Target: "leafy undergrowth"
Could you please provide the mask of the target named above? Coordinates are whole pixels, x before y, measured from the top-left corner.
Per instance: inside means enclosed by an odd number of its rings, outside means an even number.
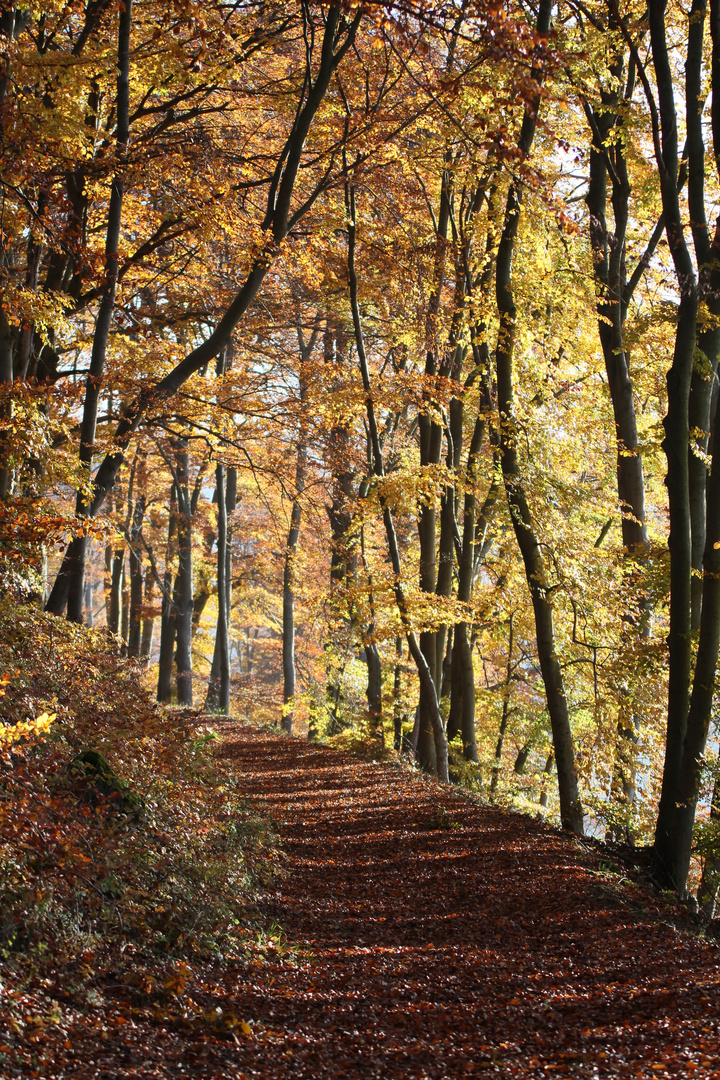
[[[339,751],[227,721],[218,751],[238,776],[259,813],[275,816],[290,868],[265,894],[265,911],[278,923],[245,956],[230,960],[189,960],[168,973],[163,984],[138,964],[134,981],[98,981],[93,1007],[75,1016],[43,1016],[17,1036],[15,1050],[25,1053],[23,1075],[68,1080],[203,1077],[207,1080],[381,1078],[453,1080],[467,1076],[494,1076],[514,1080],[671,1077],[720,1078],[720,957],[716,944],[698,937],[679,911],[623,871],[594,845],[568,838],[527,818],[482,807],[450,790]]]
[[[279,854],[269,825],[248,808],[235,774],[212,753],[217,738],[205,719],[188,712],[160,711],[151,701],[132,664],[116,656],[116,644],[103,633],[89,631],[6,601],[0,604],[0,928],[0,1075],[38,1075],[35,1047],[47,1025],[59,1028],[92,1012],[102,984],[116,983],[155,992],[162,1001],[187,982],[187,964],[247,955],[262,923],[255,906],[256,895],[274,876]]]

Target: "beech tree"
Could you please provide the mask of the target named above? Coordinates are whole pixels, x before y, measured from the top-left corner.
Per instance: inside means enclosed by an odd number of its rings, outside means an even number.
[[[671,0],[619,4],[612,0],[542,2],[533,12],[514,1],[426,5],[254,3],[169,11],[135,0],[25,12],[7,7],[0,21],[3,218],[0,242],[0,565],[22,570],[56,616],[108,625],[120,651],[146,666],[161,700],[225,713],[260,710],[289,732],[392,743],[428,773],[551,817],[567,829],[654,844],[657,879],[685,892],[701,806],[706,905],[712,902],[716,808],[705,823],[720,621],[716,416],[720,333],[716,169],[718,16],[714,1],[694,0],[689,15]]]

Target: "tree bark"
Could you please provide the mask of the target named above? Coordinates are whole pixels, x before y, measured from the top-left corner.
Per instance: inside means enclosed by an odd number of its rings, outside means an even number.
[[[140,494],[136,500],[131,529],[129,552],[130,576],[130,598],[129,625],[127,647],[127,655],[132,658],[136,658],[140,656],[143,599],[143,583],[142,550],[139,539],[145,511],[146,498],[144,494]]]
[[[192,632],[193,590],[192,527],[192,510],[189,489],[189,458],[186,440],[177,440],[175,446],[178,504],[177,538],[178,542],[178,568],[176,582],[176,668],[178,704],[191,706],[193,701],[192,676]]]
[[[177,497],[177,487],[174,481],[171,487],[168,526],[168,536],[166,550],[161,619],[160,650],[159,654],[157,699],[160,703],[170,701],[172,697],[172,676],[176,631],[176,611],[174,602],[173,573],[172,567],[177,551],[178,502]]]
[[[227,506],[225,464],[219,461],[216,465],[217,521],[217,601],[218,611],[212,673],[208,687],[205,705],[206,711],[216,711],[226,715],[229,713],[230,695],[229,624],[228,594],[226,584],[227,562]]]
[[[668,244],[673,261],[680,295],[673,360],[667,375],[668,407],[664,423],[665,435],[663,446],[667,461],[666,483],[670,518],[670,622],[668,638],[668,710],[665,760],[654,847],[657,874],[671,887],[684,888],[676,879],[677,864],[671,839],[682,769],[683,746],[686,734],[692,670],[691,610],[692,596],[691,581],[692,557],[689,468],[688,464],[689,430],[689,395],[696,341],[698,294],[695,272],[684,234],[683,218],[679,203],[677,123],[673,77],[668,54],[665,25],[665,0],[651,0],[648,6],[653,59],[657,83],[659,113],[652,111],[654,141]],[[648,100],[652,100],[651,90],[645,78],[644,83]]]
[[[579,792],[569,711],[555,640],[552,599],[543,558],[523,484],[517,452],[517,427],[514,415],[513,356],[517,323],[517,315],[512,289],[512,261],[520,214],[522,188],[513,180],[507,197],[504,224],[496,263],[496,297],[500,323],[496,352],[497,398],[502,473],[514,532],[523,560],[534,611],[538,653],[550,716],[557,764],[561,819],[563,828],[583,835],[583,812]],[[518,149],[524,158],[529,154],[535,131],[540,100],[539,96],[527,107],[518,142]],[[537,26],[538,35],[544,40],[549,30],[552,0],[541,0]],[[532,75],[539,87],[542,80],[541,70],[535,65]]]
[[[490,786],[490,793],[492,799],[495,795],[497,788],[502,760],[502,754],[510,711],[510,690],[513,667],[512,662],[514,643],[514,613],[511,613],[508,631],[508,654],[506,668],[506,675],[503,690],[502,712],[495,752],[495,763],[493,769]]]
[[[295,564],[297,558],[302,514],[302,499],[305,487],[307,456],[306,410],[308,389],[306,370],[316,343],[319,327],[318,315],[309,341],[305,342],[299,309],[296,320],[300,364],[299,379],[299,417],[295,475],[295,486],[291,508],[290,522],[285,553],[283,581],[283,711],[280,728],[288,733],[292,733],[294,708],[293,704],[296,691],[295,641],[295,598],[294,594]]]
[[[142,624],[142,631],[140,651],[140,657],[150,658],[152,650],[155,618],[148,613],[152,606],[155,583],[152,567],[147,566],[145,574],[143,600],[144,616]]]

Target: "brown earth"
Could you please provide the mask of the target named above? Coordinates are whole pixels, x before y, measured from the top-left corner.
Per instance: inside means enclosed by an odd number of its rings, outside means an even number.
[[[453,792],[385,765],[369,763],[337,751],[237,724],[226,724],[223,752],[235,762],[253,805],[275,818],[288,861],[266,900],[270,918],[280,927],[246,965],[191,965],[178,968],[176,991],[161,1006],[150,991],[112,986],[101,988],[93,1021],[79,1014],[75,1025],[62,1031],[48,1027],[36,1036],[41,1063],[34,1075],[63,1080],[202,1077],[214,1080],[293,1078],[554,1078],[667,1077],[720,1078],[720,952],[662,898],[611,869],[600,848],[562,835],[528,818],[484,808]]]

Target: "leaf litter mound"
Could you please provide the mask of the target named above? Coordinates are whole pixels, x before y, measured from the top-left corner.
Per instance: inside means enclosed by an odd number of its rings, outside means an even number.
[[[720,954],[715,943],[700,938],[667,901],[611,869],[602,851],[562,835],[530,819],[481,807],[447,789],[339,751],[227,722],[221,754],[234,769],[255,810],[276,820],[288,865],[264,898],[269,928],[251,942],[243,960],[182,963],[160,986],[149,977],[135,986],[98,984],[95,1008],[61,1027],[47,1022],[36,1039],[39,1065],[34,1074],[55,1080],[95,1078],[327,1078],[584,1077],[720,1077]]]

